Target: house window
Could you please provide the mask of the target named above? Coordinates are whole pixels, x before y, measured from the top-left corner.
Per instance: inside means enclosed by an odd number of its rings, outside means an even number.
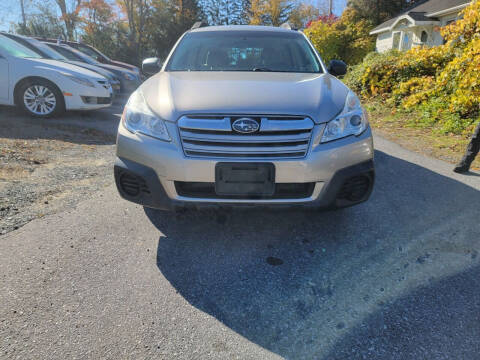
[[[421,36],[421,43],[426,44],[428,41],[428,33],[426,31],[422,31]]]
[[[401,34],[400,32],[396,32],[394,33],[393,34],[393,44],[392,48],[398,50],[400,45],[400,40]]]

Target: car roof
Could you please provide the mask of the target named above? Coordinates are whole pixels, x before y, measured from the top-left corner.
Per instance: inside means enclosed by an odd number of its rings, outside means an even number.
[[[286,29],[286,28],[270,26],[248,25],[222,25],[220,26],[209,26],[201,27],[194,29],[190,30],[190,32],[201,32],[224,31],[249,31],[278,32],[285,32],[290,33],[295,30]]]

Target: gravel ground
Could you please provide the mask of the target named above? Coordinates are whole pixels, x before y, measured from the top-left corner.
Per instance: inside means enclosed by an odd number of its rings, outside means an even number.
[[[37,119],[24,115],[14,108],[0,106],[0,234],[5,234],[22,226],[32,220],[71,207],[94,192],[112,183],[112,164],[114,157],[115,132],[119,119],[120,105],[109,109],[91,112],[72,112],[55,119]]]

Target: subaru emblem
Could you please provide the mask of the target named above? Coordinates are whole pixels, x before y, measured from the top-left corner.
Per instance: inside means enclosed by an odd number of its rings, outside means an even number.
[[[259,123],[253,119],[249,118],[242,118],[235,120],[232,124],[232,129],[237,132],[246,134],[249,133],[253,133],[259,130]]]

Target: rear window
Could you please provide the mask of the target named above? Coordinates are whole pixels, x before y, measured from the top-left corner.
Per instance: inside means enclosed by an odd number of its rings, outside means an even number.
[[[323,72],[315,52],[301,33],[292,32],[256,31],[248,30],[246,31],[222,31],[192,32],[185,35],[175,50],[167,66],[165,71],[261,71],[284,72],[315,73]]]

